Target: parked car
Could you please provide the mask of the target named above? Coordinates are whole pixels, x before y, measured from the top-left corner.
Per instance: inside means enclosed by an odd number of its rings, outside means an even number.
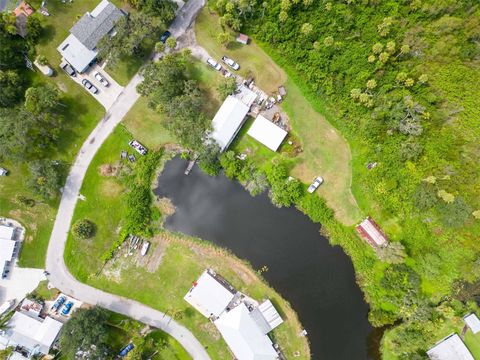
[[[133,351],[134,345],[131,343],[129,344],[122,349],[119,354],[119,357],[125,357],[132,349]]]
[[[240,67],[238,63],[236,63],[233,59],[229,58],[226,56],[222,56],[222,61],[234,70],[239,70]]]
[[[65,62],[61,64],[61,68],[70,76],[74,77],[76,76],[76,72],[72,66],[66,62]]]
[[[0,167],[0,176],[7,176],[8,172],[8,170],[4,169],[6,168]]]
[[[82,82],[83,86],[93,94],[97,94],[98,93],[98,89],[89,81],[87,79],[83,79]]]
[[[107,79],[98,72],[95,72],[94,75],[95,79],[99,81],[104,87],[108,87],[109,85],[109,83]]]
[[[210,57],[207,61],[207,64],[213,68],[218,71],[220,71],[222,67],[221,66],[220,64],[211,58]]]
[[[171,36],[171,32],[167,31],[166,31],[161,35],[160,40],[163,43],[165,43],[167,39]]]
[[[55,311],[59,309],[63,304],[66,300],[66,297],[62,295],[62,296],[59,297],[53,305],[51,309]]]
[[[66,303],[61,313],[63,316],[67,316],[71,310],[74,304],[72,303],[74,302],[68,301],[70,302]]]
[[[139,153],[142,155],[146,155],[148,151],[146,147],[145,147],[136,140],[133,140],[129,142],[129,145],[133,148]]]
[[[320,176],[314,179],[314,180],[308,188],[308,190],[307,188],[308,193],[313,193],[324,181],[324,179]]]

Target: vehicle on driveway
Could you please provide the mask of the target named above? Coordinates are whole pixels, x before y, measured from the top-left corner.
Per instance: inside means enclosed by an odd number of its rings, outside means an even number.
[[[129,145],[133,148],[139,153],[142,155],[146,155],[148,151],[146,147],[145,147],[136,140],[133,140],[129,142]]]
[[[98,89],[89,81],[87,79],[83,79],[82,82],[83,86],[89,91],[93,94],[97,94],[98,93]]]
[[[239,70],[240,67],[238,63],[237,63],[232,59],[226,56],[222,56],[222,61],[227,65],[234,70]]]
[[[104,87],[108,87],[109,85],[109,83],[107,79],[98,72],[95,72],[94,75],[95,79],[99,81]]]
[[[167,39],[171,36],[171,33],[168,31],[166,31],[161,35],[160,40],[163,43],[165,43]]]
[[[77,76],[76,75],[76,72],[72,66],[66,62],[63,62],[60,66],[67,74],[73,77]]]
[[[324,181],[324,179],[320,176],[314,179],[314,180],[308,188],[308,190],[307,188],[308,193],[313,193]]]
[[[51,309],[52,310],[57,311],[63,304],[66,300],[66,297],[62,295],[62,296],[59,297],[53,305]]]
[[[70,302],[66,303],[61,313],[63,316],[67,316],[71,310],[73,306],[74,305],[72,301],[68,301]]]
[[[218,71],[220,71],[222,67],[221,66],[220,64],[211,58],[210,57],[207,61],[207,64],[213,68]]]
[[[133,351],[134,345],[132,343],[130,343],[121,350],[118,356],[121,357],[125,357],[132,349]]]

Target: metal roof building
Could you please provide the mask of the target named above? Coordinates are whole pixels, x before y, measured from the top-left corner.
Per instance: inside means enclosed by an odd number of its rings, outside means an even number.
[[[249,129],[247,134],[267,147],[273,151],[277,151],[283,141],[288,133],[283,129],[267,119],[263,116],[259,114]]]
[[[382,247],[388,245],[388,238],[373,219],[368,217],[357,226],[356,225],[356,230],[360,235],[363,238],[373,247]]]
[[[479,332],[480,332],[480,321],[476,314],[474,313],[472,313],[467,315],[463,318],[466,325],[470,328],[474,335],[475,334]]]
[[[250,107],[234,96],[229,95],[225,100],[216,114],[212,121],[213,132],[211,133],[211,137],[219,144],[221,152],[222,151],[226,150],[233,140],[241,128],[250,109]]]
[[[273,360],[278,359],[278,354],[274,348],[272,342],[268,336],[262,332],[244,302],[223,315],[218,319],[214,323],[234,355],[237,360]]]
[[[206,269],[185,296],[184,299],[198,311],[207,318],[216,317],[223,313],[234,298],[236,291],[230,284],[211,269]]]
[[[427,351],[427,354],[431,360],[474,360],[473,356],[460,338],[457,334],[451,334],[439,342],[433,347]]]
[[[106,35],[113,32],[115,24],[124,14],[121,10],[107,0],[102,0],[92,12],[84,14],[80,20],[70,29],[70,34],[60,45],[57,49],[65,60],[76,69],[80,73],[84,72],[96,58],[98,54],[97,47],[98,42]]]

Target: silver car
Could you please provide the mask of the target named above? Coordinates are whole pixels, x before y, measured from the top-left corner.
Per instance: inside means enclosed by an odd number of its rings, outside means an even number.
[[[94,75],[95,79],[99,81],[104,87],[108,87],[109,85],[109,83],[107,79],[98,72],[95,72]]]
[[[308,188],[308,190],[307,188],[308,193],[313,193],[324,181],[324,179],[320,176],[314,179],[314,180]]]

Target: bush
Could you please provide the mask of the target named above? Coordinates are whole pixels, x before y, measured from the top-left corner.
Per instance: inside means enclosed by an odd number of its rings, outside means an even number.
[[[82,219],[77,221],[74,225],[72,229],[72,231],[75,237],[82,239],[86,239],[90,238],[94,236],[96,232],[96,225],[91,221],[87,219]]]

